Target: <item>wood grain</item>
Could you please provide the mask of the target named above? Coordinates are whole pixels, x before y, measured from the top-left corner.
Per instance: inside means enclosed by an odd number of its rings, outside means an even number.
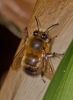
[[[59,23],[59,25],[49,30],[49,34],[52,36],[58,35],[53,44],[52,48],[52,52],[63,53],[65,52],[69,44],[73,38],[73,0],[37,0],[37,2],[34,9],[31,19],[28,26],[28,30],[30,37],[35,29],[37,29],[36,23],[34,17],[35,15],[38,18],[41,24],[42,29],[45,29],[51,25],[57,23]],[[45,78],[46,82],[46,83],[43,82],[41,78],[41,76],[36,77],[32,77],[27,75],[23,72],[21,68],[17,71],[14,71],[10,68],[9,72],[3,85],[1,91],[1,100],[42,100],[42,98],[47,88],[50,81],[51,80],[49,80]],[[61,59],[57,58],[53,58],[52,61],[54,68],[56,69]],[[18,52],[22,47],[22,43],[23,43],[22,41],[19,47]]]

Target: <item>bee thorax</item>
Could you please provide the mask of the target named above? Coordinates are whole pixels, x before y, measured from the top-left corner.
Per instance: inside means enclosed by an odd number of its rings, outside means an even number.
[[[39,50],[41,48],[42,48],[43,43],[42,40],[34,38],[34,40],[33,38],[30,44],[30,46],[32,49]]]

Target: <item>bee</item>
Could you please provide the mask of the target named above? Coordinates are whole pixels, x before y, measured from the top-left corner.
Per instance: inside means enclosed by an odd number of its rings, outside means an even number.
[[[27,28],[26,30],[26,35],[24,40],[25,44],[24,46],[18,53],[15,57],[12,65],[12,69],[17,69],[21,66],[26,73],[33,76],[37,76],[37,75],[41,74],[41,77],[45,76],[49,79],[51,79],[54,73],[54,69],[51,63],[51,62],[50,58],[53,57],[55,57],[60,55],[62,54],[58,54],[54,52],[52,54],[51,52],[51,48],[54,38],[54,36],[52,39],[48,33],[48,30],[53,27],[57,25],[58,25],[58,23],[51,26],[47,28],[44,32],[42,31],[40,31],[39,26],[39,22],[37,18],[35,16],[35,18],[37,25],[38,29],[34,31],[30,37],[29,37]]]

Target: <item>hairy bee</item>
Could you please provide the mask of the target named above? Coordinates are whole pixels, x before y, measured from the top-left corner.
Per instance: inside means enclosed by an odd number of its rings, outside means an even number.
[[[48,33],[48,29],[56,25],[57,25],[59,24],[55,24],[47,28],[46,31],[43,32],[39,30],[39,25],[37,18],[35,17],[37,23],[38,29],[38,30],[35,30],[32,35],[32,36],[29,37],[28,34],[28,30],[26,29],[25,44],[25,45],[19,52],[15,57],[14,61],[12,67],[13,65],[13,69],[18,69],[21,65],[23,69],[26,73],[27,73],[31,75],[37,75],[41,74],[41,76],[45,76],[50,79],[51,79],[51,78],[54,73],[54,68],[51,66],[50,57],[55,57],[53,56],[61,55],[54,52],[55,53],[51,53],[51,49],[52,43],[54,38],[51,38],[49,34]]]

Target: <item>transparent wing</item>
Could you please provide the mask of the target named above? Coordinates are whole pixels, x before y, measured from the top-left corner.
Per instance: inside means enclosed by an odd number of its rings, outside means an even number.
[[[12,69],[15,70],[20,68],[21,66],[21,61],[24,54],[25,46],[16,54],[18,55],[15,55],[13,62],[11,66]]]
[[[21,42],[25,44],[24,46],[17,54],[14,58],[13,62],[11,67],[12,67],[13,70],[15,70],[21,67],[21,62],[23,55],[24,57],[24,52],[26,44],[26,41],[28,37],[28,31],[26,27],[24,34],[25,32],[24,37],[24,42]]]
[[[47,63],[46,69],[44,75],[45,77],[51,80],[54,74],[54,69],[50,58],[48,58]]]

